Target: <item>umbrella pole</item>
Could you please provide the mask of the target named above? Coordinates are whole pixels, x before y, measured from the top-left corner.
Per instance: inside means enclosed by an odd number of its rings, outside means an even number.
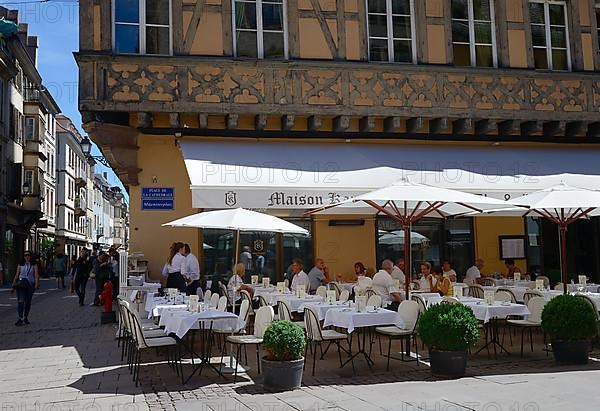
[[[567,265],[566,252],[566,233],[567,229],[566,225],[560,224],[560,236],[561,258],[561,277],[563,284],[563,293],[566,295],[568,287],[567,283],[568,281]]]
[[[410,231],[411,233],[410,224],[403,224],[404,236],[404,250],[405,272],[405,296],[406,300],[409,300],[409,284],[412,279],[411,274],[412,272],[411,250]]]

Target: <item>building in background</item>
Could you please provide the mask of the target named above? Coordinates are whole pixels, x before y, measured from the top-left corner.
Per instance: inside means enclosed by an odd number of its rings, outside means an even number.
[[[128,238],[127,224],[128,206],[123,195],[118,187],[111,185],[108,180],[108,174],[106,172],[99,174],[94,174],[94,186],[93,203],[94,225],[95,229],[93,233],[94,243],[94,249],[100,249],[105,250],[114,245],[118,245],[123,246],[127,244]]]

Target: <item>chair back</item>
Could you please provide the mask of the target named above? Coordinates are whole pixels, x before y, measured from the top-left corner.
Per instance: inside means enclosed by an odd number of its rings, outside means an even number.
[[[209,304],[211,300],[212,295],[212,291],[209,289],[208,288],[204,295],[204,303],[205,303]]]
[[[291,309],[290,308],[288,304],[285,300],[279,300],[278,303],[278,311],[279,319],[282,320],[287,320],[292,321]]]
[[[542,297],[543,299],[543,295],[540,291],[536,290],[526,290],[523,296],[523,301],[525,305],[528,305],[529,300],[532,298],[537,297]]]
[[[123,333],[131,334],[131,330],[127,316],[128,315],[126,311],[128,307],[127,301],[121,298],[123,297],[118,297],[118,303],[117,308],[118,306],[119,321],[122,332]]]
[[[127,311],[129,322],[134,339],[138,348],[146,348],[147,346],[139,320],[135,314],[128,308]]]
[[[370,296],[367,301],[367,306],[372,306],[381,307],[382,305],[382,297],[378,295],[375,294]]]
[[[239,314],[239,318],[243,320],[246,324],[248,321],[250,304],[248,300],[243,300],[240,305]]]
[[[534,322],[541,324],[542,312],[547,301],[544,297],[534,296],[528,300],[527,306],[531,314],[528,316],[528,320]]]
[[[323,340],[321,327],[316,310],[313,306],[305,306],[304,311],[304,321],[305,321],[307,337],[309,341],[321,341]]]
[[[240,296],[243,302],[244,301],[248,301],[249,303],[249,315],[254,315],[254,310],[252,306],[252,298],[247,290],[240,290]]]
[[[284,285],[286,289],[289,289],[289,280],[287,279],[284,280]]]
[[[564,289],[564,284],[561,282],[557,283],[554,287],[554,290],[559,291],[563,291]]]
[[[496,286],[497,284],[495,279],[487,277],[482,280],[482,285],[485,286]]]
[[[484,291],[485,291],[482,286],[478,284],[474,284],[469,286],[469,294],[471,297],[483,299],[484,297]]]
[[[369,277],[363,276],[358,279],[358,287],[364,289],[365,289],[372,286],[372,279]]]
[[[509,294],[511,298],[511,303],[512,303],[516,304],[517,302],[516,296],[513,291],[509,288],[505,287],[499,287],[496,291],[496,293],[500,291],[501,291],[505,292]]]
[[[330,282],[328,285],[329,289],[335,291],[336,293],[336,299],[338,299],[340,298],[341,290],[338,285],[338,284],[334,282]]]
[[[512,298],[510,294],[508,292],[504,291],[496,291],[496,293],[494,295],[494,299],[495,301],[506,302],[512,302]]]
[[[376,293],[375,291],[371,289],[367,289],[365,292],[365,296],[367,297],[367,302],[371,297],[376,295]]]
[[[340,294],[338,300],[341,301],[348,301],[350,294],[348,290],[343,290]]]
[[[416,326],[420,314],[420,310],[419,303],[415,301],[406,300],[401,302],[398,308],[398,313],[404,323],[404,329],[409,330],[413,330]]]
[[[266,300],[262,295],[258,295],[257,298],[259,303],[259,307],[268,306],[269,306],[268,302]]]
[[[322,285],[323,286],[319,286],[316,291],[316,295],[322,297],[325,301],[327,293],[327,289],[326,287]]]
[[[212,295],[210,299],[209,305],[211,308],[215,308],[218,306],[219,300],[219,294],[216,294],[216,293]]]
[[[219,295],[227,297],[228,293],[227,291],[227,287],[221,282],[219,282]]]
[[[536,277],[536,280],[543,280],[544,282],[544,287],[547,288],[549,286],[550,282],[549,278],[546,276],[541,275]]]
[[[476,284],[476,280],[473,278],[464,278],[463,282],[467,285],[469,286],[474,285]]]
[[[226,311],[228,300],[226,296],[222,296],[218,298],[217,310],[222,311]]]
[[[594,310],[596,317],[596,321],[600,320],[600,314],[598,310],[598,306],[596,305],[595,301],[590,298],[589,296],[581,294],[576,294],[575,296],[579,298],[581,298],[589,304],[591,305],[591,306]]]
[[[256,312],[254,326],[254,331],[253,335],[258,338],[263,338],[266,330],[273,321],[274,317],[274,312],[272,306],[265,306],[259,308]]]
[[[418,281],[414,281],[414,280],[410,282],[409,287],[413,290],[420,290],[420,283]]]
[[[422,296],[421,296],[417,294],[413,294],[411,297],[411,300],[416,302],[419,306],[419,310],[421,314],[425,312],[426,310],[426,305],[425,301]]]
[[[458,299],[458,298],[450,296],[445,296],[441,299],[443,300],[439,303],[446,304],[460,304],[460,302]]]

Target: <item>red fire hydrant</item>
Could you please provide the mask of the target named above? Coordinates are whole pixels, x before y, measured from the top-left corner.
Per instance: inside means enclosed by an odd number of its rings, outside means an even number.
[[[100,296],[100,301],[104,307],[103,311],[101,314],[101,324],[112,323],[116,322],[116,316],[112,308],[112,292],[113,288],[111,280],[107,280],[104,284],[103,290]]]

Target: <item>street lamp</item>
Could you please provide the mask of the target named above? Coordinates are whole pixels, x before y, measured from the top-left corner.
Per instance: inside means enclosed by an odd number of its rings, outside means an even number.
[[[25,181],[23,184],[23,193],[24,195],[28,195],[31,194],[31,188],[29,182]]]
[[[88,137],[84,137],[81,141],[80,144],[82,151],[86,158],[90,158],[98,162],[107,167],[111,167],[107,160],[102,156],[95,156],[91,155],[92,142],[90,141]]]

